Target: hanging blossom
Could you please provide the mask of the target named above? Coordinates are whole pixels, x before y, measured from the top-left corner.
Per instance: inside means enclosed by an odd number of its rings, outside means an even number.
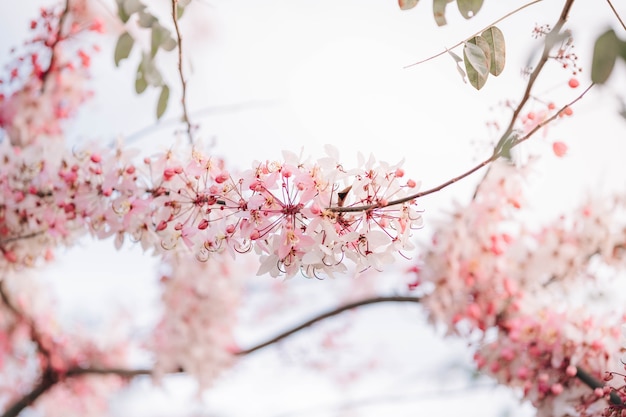
[[[236,324],[242,289],[242,278],[245,274],[242,261],[235,262],[228,256],[218,255],[205,262],[198,262],[192,257],[178,256],[175,260],[171,254],[164,259],[170,271],[162,277],[163,293],[162,298],[164,310],[149,347],[155,354],[154,376],[158,379],[168,373],[183,371],[195,378],[201,390],[208,388],[220,374],[234,364],[237,348],[233,334]]]
[[[521,389],[524,394],[538,409],[539,416],[563,416],[577,413],[598,414],[606,407],[605,392],[593,392],[575,377],[579,366],[601,381],[605,371],[613,366],[620,347],[618,337],[619,324],[625,317],[623,313],[593,311],[588,306],[587,293],[593,290],[601,271],[613,271],[624,264],[623,249],[626,242],[626,202],[621,198],[591,200],[568,216],[562,216],[549,225],[533,230],[520,225],[527,204],[523,198],[523,180],[529,168],[518,170],[512,166],[497,162],[483,182],[475,199],[466,207],[459,207],[434,234],[431,247],[422,258],[422,267],[413,269],[418,273],[418,280],[413,286],[423,286],[428,293],[422,301],[433,322],[446,325],[450,333],[468,336],[479,346],[475,358],[478,367],[504,384]],[[572,306],[577,297],[586,308]]]
[[[227,252],[234,256],[239,252],[255,250],[262,262],[258,273],[283,274],[289,277],[300,271],[308,275],[328,274],[345,270],[344,259],[350,259],[359,269],[380,268],[393,260],[392,254],[413,249],[410,239],[413,230],[421,226],[421,215],[412,199],[400,204],[390,205],[394,200],[404,198],[417,190],[416,181],[405,179],[401,164],[393,165],[362,158],[357,169],[345,170],[332,154],[317,161],[304,160],[286,151],[282,161],[255,162],[251,169],[235,177],[226,169],[222,161],[204,154],[198,148],[167,151],[137,163],[133,151],[100,149],[95,144],[85,151],[42,158],[42,148],[34,145],[24,149],[13,147],[5,141],[0,146],[0,154],[5,168],[0,174],[0,250],[3,255],[0,264],[31,265],[45,256],[48,249],[58,244],[68,244],[86,230],[98,238],[116,236],[119,245],[126,235],[139,242],[145,250],[153,249],[158,252],[184,249],[204,261],[213,253]]]
[[[87,88],[86,83],[90,76],[91,56],[100,49],[96,44],[84,45],[89,33],[104,33],[104,24],[86,0],[73,0],[69,2],[67,10],[60,6],[41,9],[38,18],[31,21],[30,26],[32,38],[25,43],[19,55],[14,54],[12,63],[8,64],[6,69],[7,77],[0,80],[0,128],[4,129],[11,143],[18,146],[26,146],[43,137],[50,139],[62,137],[62,121],[74,116],[78,109],[92,94]],[[82,38],[80,43],[75,41],[78,37]]]

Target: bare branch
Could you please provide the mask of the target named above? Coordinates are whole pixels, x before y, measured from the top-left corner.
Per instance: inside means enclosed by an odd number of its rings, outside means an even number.
[[[375,204],[359,206],[337,207],[332,207],[328,209],[333,212],[357,212],[401,204],[413,200],[439,191],[447,187],[472,174],[487,165],[503,156],[504,150],[501,145],[500,148],[496,147],[496,149],[491,156],[462,174],[447,181],[439,185],[424,191],[410,195],[401,199],[390,201],[385,205]],[[511,142],[509,150],[532,137],[536,133],[541,129],[559,117],[566,108],[570,107],[583,98],[586,94],[595,84],[591,84],[577,97],[559,109],[550,117],[540,123],[525,135]]]
[[[620,23],[623,29],[626,30],[626,25],[616,10],[611,2],[611,0],[607,0],[607,2],[609,5],[614,14]]]
[[[509,124],[496,145],[494,149],[500,149],[513,132],[515,124],[523,108],[531,97],[531,92],[538,77],[550,57],[550,53],[557,39],[562,28],[566,22],[571,8],[573,4],[574,0],[567,0],[556,23],[553,28],[546,36],[542,55],[532,73],[530,74],[528,82],[522,98],[513,112]],[[482,180],[477,187],[473,195],[473,199],[477,197]],[[489,169],[485,175],[488,175]],[[534,133],[537,129],[533,129]]]
[[[189,143],[193,145],[193,127],[190,120],[187,108],[187,82],[184,75],[183,68],[183,53],[182,38],[178,22],[178,0],[172,0],[172,16],[177,38],[178,52],[178,71],[182,88],[182,96],[181,101],[183,112],[183,122],[186,124]]]
[[[402,296],[385,296],[381,297],[376,297],[362,300],[347,304],[333,309],[317,316],[264,342],[247,349],[239,351],[236,354],[241,356],[249,354],[268,346],[276,343],[318,322],[337,315],[349,310],[362,306],[388,302],[407,302],[418,303],[422,300],[418,297]]]

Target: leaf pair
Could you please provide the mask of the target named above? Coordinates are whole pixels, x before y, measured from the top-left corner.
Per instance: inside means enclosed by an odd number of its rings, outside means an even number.
[[[467,40],[464,45],[463,54],[464,62],[468,80],[473,87],[480,90],[485,84],[490,73],[496,77],[503,71],[505,64],[506,57],[504,36],[497,27],[493,26],[486,30],[480,35]]]

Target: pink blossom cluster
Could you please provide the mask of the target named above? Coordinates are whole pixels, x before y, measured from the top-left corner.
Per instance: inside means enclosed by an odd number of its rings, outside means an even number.
[[[237,350],[233,335],[243,286],[241,262],[237,263],[227,256],[217,256],[206,262],[199,262],[192,257],[179,256],[175,259],[171,254],[167,264],[170,270],[162,279],[163,287],[163,309],[162,318],[156,329],[150,348],[156,355],[153,374],[157,379],[168,373],[183,371],[192,376],[198,381],[200,389],[208,388],[220,374],[234,363],[235,358],[234,354]]]
[[[89,78],[89,69],[91,62],[91,55],[99,49],[95,44],[88,47],[80,46],[85,42],[75,43],[76,38],[90,32],[102,33],[105,27],[90,8],[85,0],[71,0],[66,10],[58,6],[40,10],[39,17],[31,22],[30,27],[34,36],[26,42],[20,55],[14,56],[13,61],[7,68],[8,77],[0,80],[0,128],[4,129],[9,139],[14,145],[25,146],[45,137],[50,138],[60,137],[62,132],[61,123],[75,114],[79,107],[91,94],[87,89],[85,81]]]
[[[54,302],[48,297],[49,291],[31,274],[23,271],[18,275],[5,271],[2,281],[0,304],[0,372],[3,376],[0,380],[0,406],[4,407],[18,399],[31,390],[40,380],[52,375],[65,382],[53,390],[50,396],[43,401],[37,403],[38,408],[50,409],[45,404],[57,404],[52,409],[62,410],[70,415],[98,415],[96,414],[80,414],[86,410],[100,410],[104,412],[106,395],[100,400],[73,398],[78,393],[85,394],[90,391],[108,395],[119,389],[123,381],[117,376],[101,378],[86,375],[72,376],[77,370],[82,370],[86,367],[95,368],[103,368],[127,366],[127,342],[114,337],[109,333],[107,338],[97,338],[80,328],[68,329],[56,320]]]
[[[576,377],[579,366],[599,381],[603,381],[604,371],[615,366],[620,348],[619,338],[620,324],[626,319],[626,315],[609,315],[595,316],[581,308],[570,311],[556,311],[549,307],[544,307],[527,314],[517,314],[509,319],[504,319],[499,327],[496,340],[482,345],[474,355],[478,368],[493,376],[501,383],[521,390],[525,398],[538,408],[538,416],[591,415],[601,415],[608,404],[607,392],[601,389],[595,391],[584,385]]]
[[[254,162],[252,168],[237,176],[231,175],[220,160],[202,153],[198,148],[167,151],[137,163],[132,151],[100,149],[95,145],[82,153],[62,154],[55,158],[51,151],[42,159],[42,147],[34,145],[21,149],[4,142],[0,146],[0,155],[6,167],[0,174],[0,250],[4,256],[0,264],[31,265],[57,243],[70,243],[75,235],[88,230],[99,239],[117,235],[119,244],[126,235],[141,243],[144,249],[169,250],[180,248],[205,261],[215,252],[239,253],[254,250],[262,260],[258,273],[292,276],[301,271],[310,276],[344,270],[344,259],[351,259],[359,269],[380,268],[393,260],[393,253],[412,249],[410,238],[413,230],[421,226],[421,216],[413,199],[391,206],[392,200],[405,198],[418,187],[414,180],[405,180],[401,166],[377,162],[374,158],[362,159],[359,168],[347,170],[331,155],[312,163],[285,151],[283,161]]]
[[[478,367],[508,385],[521,388],[524,394],[539,410],[540,415],[561,416],[576,411],[584,411],[591,414],[606,407],[606,402],[598,401],[605,393],[598,395],[575,378],[578,365],[600,380],[619,355],[619,322],[624,319],[623,313],[605,314],[587,307],[586,294],[592,291],[601,271],[623,265],[623,249],[626,242],[626,203],[620,198],[590,201],[567,216],[563,216],[538,230],[532,230],[521,225],[525,206],[523,186],[525,171],[503,163],[496,163],[482,183],[476,196],[468,206],[456,210],[446,222],[441,224],[417,271],[419,285],[429,290],[423,301],[432,321],[448,325],[449,332],[469,336],[480,346],[475,357]]]

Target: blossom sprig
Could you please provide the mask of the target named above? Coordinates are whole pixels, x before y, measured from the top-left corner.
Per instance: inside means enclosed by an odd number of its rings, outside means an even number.
[[[538,408],[540,415],[566,415],[583,411],[589,414],[600,413],[606,405],[602,395],[597,395],[577,379],[577,367],[581,367],[595,378],[600,378],[619,353],[618,332],[619,324],[626,316],[576,307],[572,304],[598,285],[600,271],[624,266],[626,203],[622,197],[590,200],[568,215],[564,215],[547,225],[535,228],[522,226],[522,217],[528,204],[525,200],[523,182],[528,167],[518,170],[511,165],[495,163],[475,197],[468,206],[456,210],[446,222],[441,223],[421,261],[422,265],[413,270],[419,275],[414,286],[426,288],[427,295],[421,300],[433,322],[446,325],[450,333],[466,335],[479,346],[475,359],[479,368],[495,377],[502,383],[522,389],[525,397]]]
[[[208,259],[212,253],[225,251],[233,254],[254,250],[263,261],[258,273],[292,276],[300,271],[309,276],[329,275],[345,270],[344,259],[351,259],[360,270],[372,267],[379,269],[393,260],[392,254],[413,249],[410,237],[413,231],[421,226],[421,215],[413,199],[393,206],[394,201],[404,199],[418,187],[414,180],[406,179],[400,164],[393,165],[362,158],[357,169],[346,170],[331,154],[317,161],[305,160],[286,151],[282,161],[255,162],[252,168],[237,176],[228,171],[221,160],[206,155],[196,148],[167,151],[138,162],[131,151],[99,149],[95,146],[86,151],[41,159],[41,148],[34,146],[20,150],[5,142],[0,147],[0,154],[7,167],[0,177],[0,186],[4,199],[0,206],[0,249],[7,263],[29,265],[57,243],[70,243],[74,237],[87,230],[100,239],[115,235],[119,245],[126,235],[141,243],[143,249],[189,251],[202,261]],[[366,205],[364,211],[344,212],[337,209]]]
[[[207,262],[198,262],[192,258],[168,253],[165,260],[168,269],[161,279],[163,287],[162,298],[164,310],[149,347],[155,354],[155,364],[153,370],[153,376],[158,379],[167,373],[183,371],[194,377],[198,382],[200,390],[208,388],[221,373],[235,363],[235,354],[238,350],[235,342],[234,331],[238,318],[238,310],[243,289],[242,273],[244,262],[236,262],[228,256],[220,256]]]
[[[41,9],[38,17],[30,22],[32,37],[24,43],[19,55],[15,54],[11,63],[7,64],[6,78],[0,79],[0,127],[5,130],[10,141],[16,145],[25,146],[43,138],[61,138],[63,121],[74,116],[78,109],[92,94],[85,85],[90,75],[91,56],[100,49],[96,44],[86,45],[85,38],[78,42],[72,41],[89,34],[104,32],[104,24],[86,0],[66,1],[65,7],[55,6]]]

